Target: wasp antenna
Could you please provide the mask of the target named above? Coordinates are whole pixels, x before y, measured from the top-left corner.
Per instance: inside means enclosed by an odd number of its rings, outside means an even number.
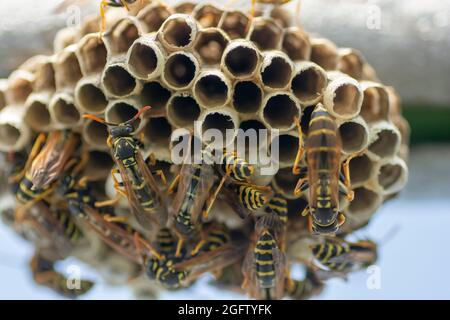
[[[136,113],[136,115],[134,117],[129,120],[124,123],[126,124],[131,123],[135,121],[145,112],[151,109],[151,106],[146,106],[142,108]]]
[[[83,118],[90,119],[97,122],[104,124],[108,126],[117,126],[119,125],[115,123],[107,122],[107,121],[96,116],[91,114],[86,114],[81,117]]]

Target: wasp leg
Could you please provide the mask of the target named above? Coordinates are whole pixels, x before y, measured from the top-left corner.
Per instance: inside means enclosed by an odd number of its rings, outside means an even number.
[[[128,5],[125,0],[120,0],[121,3],[124,8],[128,11],[130,10]]]
[[[74,175],[78,175],[81,171],[87,164],[89,160],[89,155],[87,152],[83,152],[81,156],[80,163],[75,167],[74,167],[73,171]]]
[[[120,222],[124,223],[128,221],[128,217],[122,216],[112,216],[108,214],[105,214],[102,218],[108,222]]]
[[[345,223],[346,219],[344,214],[343,213],[339,213],[338,218],[338,225],[341,226]]]
[[[147,242],[142,239],[136,231],[133,236],[136,247],[137,248],[139,252],[143,252],[142,246],[143,247],[145,247],[156,259],[161,260],[162,258],[162,256],[158,253],[156,249]]]
[[[92,178],[88,176],[85,176],[79,179],[81,180],[78,181],[78,185],[82,187],[86,187],[88,183],[88,182],[93,180]]]
[[[46,136],[44,133],[40,133],[37,137],[28,157],[26,162],[22,170],[18,173],[14,175],[10,178],[10,181],[15,182],[17,182],[21,180],[30,166],[33,161],[40,151],[44,145],[46,141]]]
[[[286,283],[286,287],[292,289],[295,285],[295,283],[291,276],[291,272],[289,268],[290,267],[286,267],[286,281],[285,279]]]
[[[175,255],[175,257],[179,257],[181,256],[181,252],[184,242],[184,237],[180,234],[178,232],[174,232],[177,234],[178,240]]]
[[[108,136],[107,140],[107,144],[109,148],[112,148],[113,146],[112,137],[110,136]]]
[[[312,218],[310,215],[308,218],[308,229],[310,233],[313,233],[313,223]]]
[[[244,274],[244,278],[242,283],[241,286],[242,289],[246,289],[248,287],[248,283],[249,281],[247,276],[245,275]]]
[[[155,166],[157,161],[156,162],[156,158],[154,154],[152,153],[150,153],[146,160],[148,166]]]
[[[56,185],[53,186],[37,196],[22,206],[23,210],[27,210],[33,206],[33,205],[46,198],[53,193],[56,188]]]
[[[251,25],[251,23],[252,23],[255,16],[256,10],[257,0],[251,0],[250,18],[249,24]]]
[[[171,183],[168,189],[167,193],[170,194],[174,193],[174,191],[177,187],[179,183],[180,179],[180,175],[177,175]]]
[[[63,172],[67,172],[66,171],[73,167],[76,168],[76,167],[78,160],[79,159],[73,158],[69,160],[66,164],[63,169]]]
[[[119,201],[121,197],[122,196],[118,196],[113,199],[103,201],[99,201],[95,202],[94,206],[97,208],[108,207],[108,206],[112,206],[116,205]]]
[[[272,187],[270,186],[258,185],[246,182],[238,181],[233,181],[233,184],[238,185],[246,186],[251,187],[258,190],[265,191],[272,191]]]
[[[120,172],[116,169],[112,169],[111,171],[111,175],[114,182],[114,188],[117,192],[118,193],[116,197],[112,199],[103,201],[98,201],[95,203],[95,207],[102,207],[113,206],[117,204],[120,200],[121,197],[127,197],[127,193],[123,190],[120,188],[121,184],[116,178],[114,174]]]
[[[301,216],[307,216],[309,213],[309,206],[306,206],[303,211],[302,210]]]
[[[206,240],[202,239],[191,252],[191,254],[192,256],[197,254],[201,248],[206,242]]]
[[[114,187],[117,192],[121,195],[125,197],[127,197],[127,193],[119,187],[123,186],[123,183],[119,182],[115,176],[115,174],[119,173],[120,175],[120,171],[117,169],[112,169],[111,172],[112,178],[114,183]]]
[[[100,11],[101,23],[99,37],[99,41],[102,38],[106,28],[106,22],[105,7],[109,6],[110,5],[110,1],[102,0],[100,4]]]
[[[223,177],[216,190],[212,195],[207,201],[208,205],[206,210],[203,211],[203,218],[206,219],[208,218],[209,214],[210,211],[216,199],[226,180],[226,177]]]
[[[303,134],[299,119],[296,116],[294,120],[296,125],[298,133],[298,142],[299,140],[298,146],[298,150],[294,164],[292,169],[292,173],[296,175],[300,174],[301,172],[300,163],[304,153],[303,140]]]
[[[347,189],[347,197],[348,201],[352,201],[354,197],[354,193],[351,189],[351,185],[350,172],[349,166],[351,159],[352,159],[359,154],[355,154],[357,155],[350,156],[343,164],[344,178],[345,176],[344,184]]]
[[[308,177],[300,178],[294,190],[294,195],[298,196],[299,195],[303,192],[309,188]]]
[[[161,170],[157,170],[153,173],[156,175],[160,178],[162,183],[163,183],[164,186],[167,186],[167,180],[163,171]]]

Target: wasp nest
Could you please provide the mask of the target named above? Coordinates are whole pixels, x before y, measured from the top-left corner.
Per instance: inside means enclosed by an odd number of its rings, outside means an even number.
[[[175,128],[193,129],[194,120],[201,121],[201,129],[238,130],[278,129],[279,134],[269,136],[268,141],[259,141],[248,147],[267,151],[275,141],[279,144],[279,170],[269,176],[260,174],[256,164],[254,182],[260,185],[269,185],[288,202],[287,259],[290,263],[310,263],[312,255],[310,245],[324,240],[319,236],[310,236],[306,221],[300,214],[309,202],[304,193],[297,195],[294,191],[299,177],[292,173],[299,143],[299,134],[294,121],[299,117],[303,133],[307,133],[311,114],[315,106],[320,102],[335,121],[342,141],[341,162],[352,156],[349,165],[354,199],[350,202],[342,197],[340,206],[347,220],[337,233],[343,236],[367,224],[380,206],[404,188],[408,173],[407,165],[409,128],[401,113],[400,100],[394,89],[379,82],[374,71],[359,51],[348,48],[339,48],[329,40],[311,36],[300,27],[292,25],[289,14],[277,6],[269,15],[251,18],[240,10],[225,10],[213,5],[182,3],[175,7],[153,4],[142,6],[126,16],[117,14],[119,10],[110,10],[107,15],[108,31],[100,38],[98,32],[99,18],[88,18],[80,31],[62,29],[55,40],[53,56],[37,56],[27,61],[5,80],[0,81],[0,149],[5,152],[29,150],[38,133],[69,129],[81,135],[82,148],[90,153],[85,173],[95,177],[97,189],[113,196],[109,172],[114,163],[107,144],[108,132],[104,124],[83,118],[83,114],[92,114],[116,123],[122,123],[132,118],[145,105],[153,107],[140,120],[137,126],[138,137],[143,137],[144,151],[155,155],[157,168],[163,170],[170,182],[175,172],[170,159],[171,138]],[[84,229],[86,244],[76,246],[62,257],[73,255],[93,265],[109,280],[121,285],[130,284],[128,278],[135,277],[131,284],[140,296],[155,297],[157,284],[147,279],[136,277],[140,272],[140,266],[106,244],[96,235]],[[250,221],[241,219],[228,207],[226,202],[219,199],[209,216],[251,237]],[[242,259],[234,265],[225,268],[216,283],[240,292]],[[39,215],[39,207],[25,212],[27,222]],[[116,205],[124,213],[128,205],[125,197]],[[5,221],[14,220],[14,215],[4,212]]]

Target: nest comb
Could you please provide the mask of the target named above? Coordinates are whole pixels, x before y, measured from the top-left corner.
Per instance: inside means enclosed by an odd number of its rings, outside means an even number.
[[[401,113],[400,99],[393,88],[383,85],[359,51],[349,48],[339,48],[329,40],[311,36],[300,27],[292,25],[291,16],[279,7],[274,8],[268,16],[259,16],[252,19],[244,12],[237,10],[226,10],[211,4],[182,3],[174,7],[157,4],[147,4],[127,16],[112,9],[107,15],[108,32],[99,41],[97,17],[87,19],[80,30],[64,29],[57,34],[53,56],[39,56],[29,59],[6,79],[0,82],[0,150],[5,151],[19,150],[31,144],[34,133],[70,128],[82,134],[84,144],[91,154],[90,170],[104,169],[105,180],[113,163],[106,144],[107,132],[106,126],[81,117],[87,113],[98,115],[112,122],[122,122],[132,118],[143,105],[152,105],[152,110],[139,123],[138,132],[143,135],[147,153],[153,152],[160,164],[170,176],[170,138],[175,128],[191,128],[194,121],[201,121],[201,129],[266,129],[270,132],[276,128],[280,133],[250,147],[268,149],[276,138],[280,146],[279,171],[270,176],[256,175],[255,182],[270,185],[289,200],[290,216],[295,217],[307,204],[307,199],[293,194],[298,178],[291,173],[298,145],[298,137],[294,121],[295,117],[300,117],[303,129],[307,130],[308,120],[315,105],[320,101],[335,120],[343,143],[342,158],[358,153],[350,162],[351,182],[356,196],[351,203],[341,200],[347,220],[341,231],[348,233],[366,224],[381,205],[401,191],[406,182],[408,171],[407,167],[409,128]],[[288,236],[295,238],[295,231],[305,229],[300,218],[294,218]],[[240,223],[223,212],[216,216],[233,227],[239,227]],[[100,270],[119,257],[95,264]],[[294,260],[297,255],[288,250]]]

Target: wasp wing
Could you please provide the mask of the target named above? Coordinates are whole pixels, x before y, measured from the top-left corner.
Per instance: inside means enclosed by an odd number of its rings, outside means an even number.
[[[92,230],[108,245],[118,253],[138,263],[142,263],[142,256],[133,236],[133,232],[129,232],[117,224],[107,221],[98,211],[87,205],[83,205],[83,210],[87,216],[84,221],[87,226]]]
[[[78,135],[67,132],[57,131],[50,134],[44,147],[43,148],[33,161],[28,173],[35,188],[40,189],[48,186],[58,178],[66,167],[69,160],[73,155],[79,145],[80,140]]]
[[[231,245],[231,244],[210,252],[203,253],[197,257],[192,258],[184,262],[178,263],[175,268],[183,269],[181,267],[187,268],[190,271],[185,281],[186,283],[190,283],[195,280],[200,276],[207,272],[212,272],[217,270],[222,269],[240,260],[243,256],[245,252],[246,245]]]
[[[155,180],[155,179],[148,166],[145,162],[140,152],[136,153],[136,161],[139,169],[145,181],[148,185],[153,194],[153,198],[155,205],[159,208],[158,210],[159,220],[161,225],[165,225],[167,221],[168,214],[166,205],[165,200]]]
[[[286,269],[286,259],[285,254],[278,249],[279,248],[274,248],[273,251],[273,256],[275,267],[275,283],[274,292],[275,296],[271,298],[274,299],[281,299],[284,295],[285,291],[285,287]]]
[[[193,197],[192,201],[189,205],[189,211],[191,214],[192,223],[196,224],[204,208],[206,203],[212,192],[212,188],[214,184],[215,177],[213,168],[209,164],[195,165],[184,163],[180,171],[180,179],[177,192],[174,199],[173,204],[171,207],[171,215],[174,216],[181,210],[182,206],[187,205],[185,202],[187,201],[188,197]]]
[[[153,230],[154,225],[159,225],[160,223],[157,216],[146,211],[142,206],[139,201],[133,188],[132,183],[124,166],[120,161],[115,160],[120,173],[128,200],[131,212],[141,226],[149,230]]]
[[[261,297],[259,285],[257,278],[256,271],[256,267],[255,254],[254,252],[255,246],[253,245],[248,249],[243,262],[242,267],[242,273],[244,277],[245,284],[243,285],[243,289],[245,289],[248,295],[256,299],[260,299]]]

